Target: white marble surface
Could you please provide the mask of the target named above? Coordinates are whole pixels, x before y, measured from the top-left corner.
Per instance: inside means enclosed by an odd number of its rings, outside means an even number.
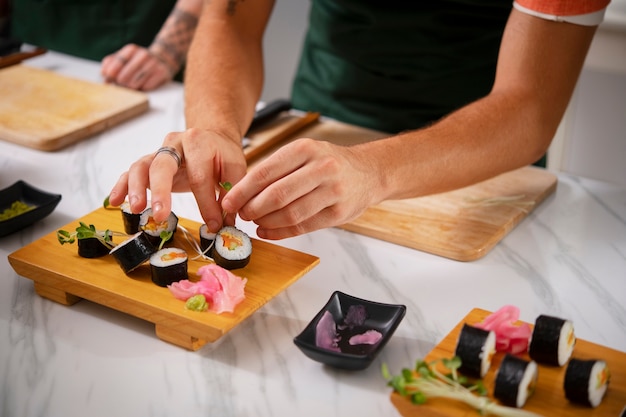
[[[32,281],[16,275],[6,257],[18,248],[99,207],[118,175],[138,157],[157,148],[168,131],[183,129],[181,85],[173,84],[150,95],[151,109],[147,114],[61,151],[46,153],[0,141],[0,189],[21,179],[50,192],[62,193],[64,199],[48,218],[15,234],[0,239],[0,416],[92,417],[105,416],[398,416],[389,399],[390,392],[380,374],[380,364],[385,361],[394,372],[423,356],[474,307],[494,310],[507,303],[521,307],[522,319],[532,322],[542,312],[573,319],[578,337],[626,352],[626,188],[561,173],[557,190],[483,259],[469,263],[457,262],[337,229],[324,230],[277,243],[321,257],[319,265],[223,338],[192,353],[157,339],[152,324],[84,300],[69,308],[36,296]],[[337,289],[370,300],[406,304],[407,314],[394,336],[373,365],[364,371],[352,372],[330,369],[305,357],[291,341]],[[98,82],[98,64],[51,53],[26,63]],[[179,216],[201,221],[191,195],[176,195],[173,207]],[[241,228],[254,235],[251,224],[239,223]]]

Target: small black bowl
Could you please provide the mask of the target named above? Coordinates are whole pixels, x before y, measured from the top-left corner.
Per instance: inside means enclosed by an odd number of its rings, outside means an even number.
[[[294,338],[294,343],[305,355],[314,360],[336,368],[352,370],[361,370],[367,368],[373,361],[389,340],[406,313],[406,306],[402,305],[380,303],[354,297],[336,290],[326,304],[300,334]],[[340,325],[344,320],[351,306],[364,306],[366,313],[366,318],[361,329],[372,329],[381,333],[382,339],[373,345],[367,345],[363,351],[348,351],[342,348],[341,352],[333,351],[316,345],[316,326],[326,311],[331,313],[336,324]]]
[[[8,235],[22,229],[27,226],[48,216],[55,208],[61,200],[61,195],[49,193],[36,188],[21,180],[8,187],[0,191],[0,212],[4,212],[5,209],[10,208],[15,201],[20,201],[35,208],[4,220],[0,220],[0,237]]]

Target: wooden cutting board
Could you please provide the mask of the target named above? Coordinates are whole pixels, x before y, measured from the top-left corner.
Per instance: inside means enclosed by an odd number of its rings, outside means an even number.
[[[460,261],[473,261],[484,256],[535,208],[548,196],[556,190],[557,180],[555,175],[543,169],[534,167],[524,167],[471,186],[450,192],[431,196],[397,201],[387,201],[368,209],[358,218],[339,227],[344,229],[429,253]],[[384,133],[325,119],[299,131],[287,140],[267,150],[265,156],[298,137],[308,137],[345,145],[350,145],[378,139],[389,135]],[[280,124],[290,123],[294,115],[290,115],[267,126],[251,137],[254,141],[265,142],[280,130]],[[500,199],[496,205],[489,199]],[[258,158],[251,167],[264,158]]]
[[[583,340],[577,339],[572,357],[583,359],[601,359],[606,361],[611,374],[609,387],[603,400],[597,408],[590,408],[571,404],[565,397],[563,389],[563,382],[566,368],[539,365],[537,385],[534,393],[528,400],[523,409],[547,417],[618,417],[626,407],[626,353],[612,349]],[[402,417],[471,417],[481,415],[476,411],[463,403],[441,398],[432,398],[422,405],[414,405],[407,399],[392,391],[391,400]],[[464,323],[476,324],[492,313],[482,309],[473,309],[424,359],[428,362],[453,356],[460,331]],[[489,398],[493,399],[492,393],[496,372],[505,354],[500,352],[495,355],[490,369],[483,380],[489,393]],[[520,356],[529,360],[527,353]],[[412,367],[415,363],[406,365]]]
[[[43,151],[54,151],[67,146],[144,112],[149,108],[148,96],[144,93],[112,85],[94,83],[63,76],[47,70],[35,68],[21,64],[0,69],[0,139]]]
[[[58,242],[55,231],[8,255],[9,262],[16,272],[23,277],[33,280],[36,292],[41,296],[66,305],[71,305],[83,299],[88,300],[154,323],[157,336],[161,339],[190,350],[197,350],[206,343],[216,341],[297,280],[319,263],[320,258],[263,241],[252,239],[253,251],[249,264],[244,268],[231,271],[236,275],[247,279],[244,301],[238,305],[233,313],[194,312],[186,310],[183,301],[174,298],[167,288],[160,287],[152,282],[149,264],[143,264],[127,276],[110,254],[101,258],[89,259],[78,256],[76,243],[62,245]],[[64,226],[63,230],[74,232],[80,221],[88,225],[92,224],[99,230],[124,231],[122,216],[119,210],[101,208]],[[182,231],[177,230],[173,243],[166,245],[179,247],[187,251],[189,258],[188,268],[189,280],[197,281],[197,269],[211,261],[192,260],[196,253]],[[199,241],[199,223],[185,219],[179,219],[179,224],[188,230],[195,240]],[[114,242],[118,243],[124,238],[115,238]]]

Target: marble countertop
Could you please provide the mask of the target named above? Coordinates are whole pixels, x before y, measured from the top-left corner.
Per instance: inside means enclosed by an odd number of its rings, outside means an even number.
[[[458,262],[338,229],[328,229],[275,243],[320,257],[320,264],[222,338],[193,353],[157,339],[152,324],[85,300],[68,307],[37,297],[31,280],[18,276],[8,263],[8,254],[100,206],[117,177],[138,157],[159,147],[166,133],[184,129],[182,85],[174,83],[150,94],[150,112],[57,152],[42,152],[0,141],[0,189],[21,180],[64,197],[52,215],[21,231],[0,239],[0,417],[41,416],[51,417],[96,416],[399,416],[389,399],[390,392],[379,370],[384,361],[394,373],[428,353],[473,307],[494,310],[508,303],[521,308],[521,319],[531,322],[541,313],[572,319],[579,337],[626,353],[626,188],[559,172],[557,190],[483,258],[469,263]],[[292,341],[326,302],[335,289],[368,300],[406,304],[408,312],[391,340],[371,366],[363,371],[343,371],[324,366],[304,356]],[[100,83],[99,64],[50,52],[25,64]],[[201,221],[191,194],[176,194],[172,205],[179,216]],[[241,228],[254,236],[252,224],[238,223]]]

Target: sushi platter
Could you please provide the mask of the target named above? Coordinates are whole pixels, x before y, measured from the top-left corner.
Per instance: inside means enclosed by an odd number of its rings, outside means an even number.
[[[154,284],[151,279],[150,266],[145,263],[126,275],[110,254],[96,259],[79,257],[76,243],[60,245],[55,231],[8,255],[9,261],[16,272],[23,277],[34,281],[35,291],[41,296],[65,305],[71,305],[83,299],[132,315],[155,324],[156,335],[163,340],[190,350],[197,350],[205,344],[216,341],[297,280],[319,263],[320,258],[252,238],[253,252],[249,262],[244,268],[233,270],[234,274],[247,279],[245,290],[245,299],[237,305],[233,313],[196,312],[185,309],[185,302],[175,298],[168,289]],[[60,228],[71,232],[82,222],[88,225],[93,224],[97,229],[124,230],[122,215],[120,209],[100,208]],[[197,269],[211,261],[203,260],[193,260],[195,252],[191,244],[179,230],[174,235],[173,245],[186,250],[189,254],[188,274],[191,281],[197,280]],[[178,223],[198,239],[200,223],[181,218]]]
[[[357,233],[458,261],[472,261],[482,258],[549,196],[557,189],[557,178],[553,173],[540,168],[529,166],[508,172],[477,184],[449,192],[425,197],[383,202],[369,208],[359,217],[339,227]],[[327,119],[322,120],[304,128],[282,142],[266,148],[265,157],[289,141],[299,137],[307,137],[345,145],[350,145],[375,140],[389,135],[384,133]],[[281,124],[293,123],[294,114],[288,114],[277,119],[255,132],[254,142],[261,144],[273,137],[281,130]],[[259,156],[249,166],[253,166],[264,156]]]
[[[102,84],[76,79],[58,74],[51,71],[19,64],[0,70],[0,139],[43,151],[54,151],[79,141],[147,111],[149,107],[148,97],[145,93],[109,84]]]
[[[574,405],[567,400],[564,394],[563,384],[566,366],[560,367],[539,365],[537,384],[535,390],[526,403],[522,410],[530,411],[546,417],[588,417],[593,416],[602,417],[613,416],[618,417],[626,405],[626,353],[615,350],[577,338],[572,357],[583,359],[600,359],[606,361],[611,374],[609,387],[603,400],[596,408]],[[391,395],[391,401],[398,411],[404,417],[468,417],[480,415],[477,411],[464,403],[442,398],[431,398],[423,405],[414,405],[406,398],[394,392]],[[424,359],[428,362],[454,356],[455,349],[460,332],[464,324],[478,324],[492,312],[477,308],[472,310]],[[498,353],[494,356],[491,368],[483,379],[491,399],[492,397],[495,374],[504,357],[504,353]],[[521,357],[528,360],[528,356],[525,352]]]

